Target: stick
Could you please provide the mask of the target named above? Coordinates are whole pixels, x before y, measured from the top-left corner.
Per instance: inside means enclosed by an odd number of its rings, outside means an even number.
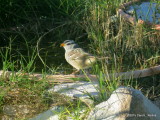
[[[1,70],[0,73],[0,77],[7,79],[9,79],[11,76],[16,75],[20,76],[25,75],[26,75],[31,79],[33,79],[37,81],[44,80],[45,80],[52,83],[66,83],[75,82],[74,78],[75,80],[76,78],[80,79],[78,78],[86,79],[86,76],[84,75],[46,75],[44,78],[44,75],[40,74],[33,74],[17,72],[5,71]],[[127,72],[113,73],[106,75],[103,76],[108,80],[110,80],[118,78],[122,80],[127,79],[136,78],[140,78],[150,76],[157,74],[159,74],[160,72],[160,65],[157,66],[141,70],[131,71]],[[98,79],[96,75],[87,75],[88,78],[92,81],[98,81]]]

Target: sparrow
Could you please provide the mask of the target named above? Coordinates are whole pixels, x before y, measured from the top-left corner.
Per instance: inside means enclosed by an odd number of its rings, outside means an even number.
[[[65,50],[65,58],[68,63],[75,68],[76,68],[77,71],[71,74],[74,74],[80,71],[81,70],[86,69],[92,66],[97,60],[98,59],[94,56],[86,52],[80,47],[78,47],[80,46],[73,41],[75,40],[65,40],[60,46],[64,48]]]

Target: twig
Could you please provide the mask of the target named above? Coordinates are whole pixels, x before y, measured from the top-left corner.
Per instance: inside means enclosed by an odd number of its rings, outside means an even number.
[[[1,70],[0,73],[0,77],[6,78],[7,80],[10,76],[17,75],[21,76],[24,75],[28,75],[30,79],[33,79],[37,81],[45,79],[46,80],[49,82],[54,83],[63,83],[74,82],[76,81],[72,79],[78,78],[82,78],[82,79],[86,78],[86,75],[46,75],[45,77],[41,74],[35,74],[23,73],[17,72],[5,71]],[[113,80],[117,78],[121,79],[122,80],[124,79],[139,78],[150,76],[157,74],[159,74],[160,72],[160,65],[157,66],[141,70],[131,71],[127,72],[113,73],[112,73],[108,75],[104,75],[107,80]],[[98,79],[96,75],[87,75],[87,79],[88,78],[92,81],[98,81]]]
[[[64,24],[63,24],[57,27],[51,29],[47,32],[45,33],[38,39],[36,47],[37,49],[38,58],[39,57],[41,61],[44,65],[45,66],[50,69],[51,68],[47,65],[45,63],[39,53],[40,49],[39,50],[39,45],[43,37],[54,30],[63,26],[67,24],[66,23]]]

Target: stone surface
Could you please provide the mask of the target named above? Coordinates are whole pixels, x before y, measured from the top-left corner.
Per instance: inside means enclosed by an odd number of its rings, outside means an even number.
[[[74,83],[70,83],[62,84],[54,86],[54,88],[47,90],[50,92],[57,92],[61,94],[63,94],[72,98],[73,97],[75,97],[81,99],[83,101],[87,102],[88,104],[92,104],[93,102],[90,98],[89,100],[90,96],[92,96],[97,97],[99,93],[98,89],[98,85],[99,86],[97,82],[76,82]]]
[[[59,114],[63,109],[63,107],[61,107],[55,106],[57,107],[53,107],[52,109],[45,111],[47,112],[42,113],[35,117],[29,120],[59,120]]]
[[[160,109],[156,106],[149,100],[139,91],[131,88],[125,87],[121,87],[114,91],[113,93],[108,100],[97,105],[90,113],[87,119],[88,120],[160,120]]]
[[[3,115],[0,119],[3,120],[15,120],[15,117],[6,115]]]
[[[65,119],[60,117],[62,112],[66,109],[62,107],[56,107],[58,106],[51,108],[53,109],[47,110],[47,111],[42,113],[35,117],[31,119],[28,120],[60,120],[63,119],[61,120]],[[64,116],[66,117],[65,120],[75,120],[76,117],[77,119],[77,115],[75,118],[75,114],[71,113],[70,116]],[[78,114],[80,114],[79,119],[80,119],[84,116],[85,112],[85,110],[81,109],[83,110],[78,111]]]
[[[26,105],[4,105],[3,108],[3,112],[5,115],[14,116],[18,115],[23,116],[24,116],[29,113],[31,109],[30,110],[30,106]]]
[[[10,116],[15,116],[17,111],[15,107],[12,105],[7,105],[3,106],[3,113]]]
[[[12,120],[16,119],[17,116],[21,116],[21,118],[25,118],[32,110],[31,108],[33,108],[31,106],[23,104],[18,104],[16,105],[3,105],[3,111],[2,120],[10,120],[14,119]]]
[[[138,120],[160,120],[160,111],[158,107],[156,106],[149,100],[139,91],[131,88],[125,87],[121,87],[116,90],[115,90],[107,101],[101,103],[94,108],[90,113],[87,119],[88,120]],[[50,92],[55,92],[71,97],[76,97],[82,100],[89,100],[90,96],[91,95],[95,97],[98,97],[99,93],[99,87],[98,83],[82,82],[78,82],[74,83],[62,84],[54,86],[54,88],[47,90]],[[56,107],[53,108],[43,113],[32,119],[30,120],[58,120],[59,118],[58,114],[63,110]],[[72,120],[72,117],[67,117],[68,120]]]
[[[156,106],[160,108],[160,97],[156,98],[153,102]]]
[[[57,85],[52,88],[48,90],[50,92],[48,93],[57,92],[59,93],[67,96],[72,98],[76,98],[75,97],[80,99],[86,103],[88,104],[92,104],[94,102],[88,98],[90,98],[90,94],[92,96],[98,96],[99,92],[98,91],[98,83],[96,82],[90,83],[92,82],[77,82],[73,83],[69,83],[61,84]],[[53,107],[53,108],[43,113],[42,113],[35,117],[29,120],[59,120],[59,116],[58,115],[63,109],[59,107]],[[72,117],[69,117],[68,115],[67,120],[72,120]]]

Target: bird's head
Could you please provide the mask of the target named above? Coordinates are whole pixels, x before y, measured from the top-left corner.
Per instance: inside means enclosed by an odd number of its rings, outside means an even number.
[[[79,47],[73,40],[65,40],[60,46],[60,47],[64,47],[65,50],[68,51],[72,50],[76,48],[80,48]]]

